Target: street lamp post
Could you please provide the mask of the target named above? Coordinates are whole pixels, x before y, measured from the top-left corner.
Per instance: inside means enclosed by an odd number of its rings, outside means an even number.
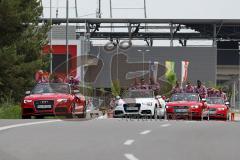
[[[238,54],[239,61],[238,64],[238,108],[240,111],[240,51],[239,49]]]
[[[145,58],[145,54],[146,52],[150,52],[150,50],[148,49],[145,50],[139,49],[137,51],[142,53],[143,55],[142,63],[143,65],[143,77],[145,74],[145,70],[144,66]]]
[[[69,76],[69,49],[68,44],[69,46],[68,42],[69,44],[68,37],[68,32],[69,18],[69,11],[68,13],[69,7],[69,2],[70,1],[66,0],[66,21],[67,19],[66,26],[66,76],[68,80]]]

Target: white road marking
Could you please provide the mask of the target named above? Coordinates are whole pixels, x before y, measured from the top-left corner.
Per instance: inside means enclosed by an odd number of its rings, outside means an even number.
[[[143,135],[147,134],[151,132],[151,130],[146,130],[142,132],[139,134]]]
[[[127,153],[123,155],[129,160],[140,160],[137,158],[132,154]]]
[[[171,125],[169,124],[165,124],[161,125],[161,127],[167,127]]]
[[[36,122],[32,122],[19,124],[11,125],[0,127],[0,131],[2,131],[15,128],[29,126],[33,125],[46,124],[48,123],[59,122],[63,120],[50,120],[48,121],[44,121]]]
[[[134,140],[131,139],[126,141],[125,140],[124,145],[125,145],[129,146],[133,144]]]

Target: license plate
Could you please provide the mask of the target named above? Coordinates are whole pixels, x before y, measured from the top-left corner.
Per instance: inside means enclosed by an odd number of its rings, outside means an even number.
[[[127,107],[126,110],[130,111],[137,110],[138,110],[138,107]]]
[[[188,109],[175,109],[175,112],[179,113],[183,113],[188,112]]]
[[[40,109],[51,109],[53,107],[50,105],[37,105],[37,108]]]
[[[209,111],[209,114],[216,114],[216,111]]]

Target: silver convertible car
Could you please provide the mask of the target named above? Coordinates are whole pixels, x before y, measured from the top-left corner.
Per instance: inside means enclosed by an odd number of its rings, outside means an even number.
[[[117,100],[116,105],[114,109],[113,116],[115,118],[119,117],[132,116],[148,116],[154,118],[164,118],[165,114],[165,108],[166,104],[164,100],[163,100],[161,96],[154,96],[154,91],[152,90],[129,90],[124,93],[122,97]]]

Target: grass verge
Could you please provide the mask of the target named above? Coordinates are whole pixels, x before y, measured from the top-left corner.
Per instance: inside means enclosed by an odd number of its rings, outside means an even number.
[[[21,109],[19,105],[7,104],[0,104],[0,119],[20,119],[21,117]]]

